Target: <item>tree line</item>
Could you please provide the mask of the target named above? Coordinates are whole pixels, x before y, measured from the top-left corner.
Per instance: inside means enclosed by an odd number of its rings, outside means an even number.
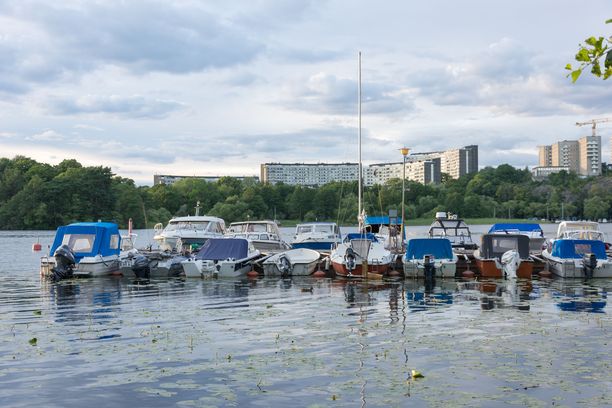
[[[58,226],[80,221],[115,221],[124,229],[131,217],[135,228],[149,228],[160,222],[164,224],[173,216],[193,215],[196,202],[200,203],[200,214],[215,215],[229,222],[251,219],[270,219],[304,221],[327,220],[346,225],[356,225],[357,203],[357,182],[333,182],[317,188],[279,184],[263,184],[254,179],[221,178],[214,183],[188,177],[171,185],[137,186],[133,180],[114,175],[109,167],[85,167],[75,160],[65,160],[57,165],[41,163],[23,156],[17,156],[12,159],[0,158],[0,230],[54,229]],[[405,203],[407,220],[418,218],[433,218],[436,211],[449,211],[466,218],[496,217],[501,218],[547,218],[612,219],[612,176],[581,178],[573,173],[562,172],[550,176],[546,181],[533,181],[529,169],[516,169],[506,163],[495,168],[489,167],[457,179],[445,177],[440,185],[425,185],[406,180]],[[391,209],[401,210],[402,180],[394,178],[385,184],[364,188],[364,209],[370,215],[385,214]]]

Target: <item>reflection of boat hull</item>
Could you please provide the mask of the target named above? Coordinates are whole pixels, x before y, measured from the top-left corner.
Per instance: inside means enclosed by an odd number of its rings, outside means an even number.
[[[476,258],[474,261],[481,277],[492,278],[503,278],[504,274],[502,266],[496,259],[486,259]],[[519,278],[529,279],[532,277],[533,269],[533,261],[529,260],[522,260],[516,272],[516,277]]]

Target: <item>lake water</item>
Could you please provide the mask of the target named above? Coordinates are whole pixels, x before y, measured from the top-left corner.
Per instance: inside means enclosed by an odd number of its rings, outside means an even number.
[[[611,320],[606,299],[612,280],[574,280],[492,281],[486,284],[438,279],[434,289],[426,291],[421,281],[353,282],[332,279],[154,280],[143,286],[122,278],[85,279],[55,283],[40,280],[38,272],[40,253],[31,252],[31,245],[39,239],[45,249],[51,242],[54,232],[4,232],[0,232],[0,403],[1,407],[164,406],[361,407],[450,406],[470,407],[533,406],[597,407],[612,406],[611,345]],[[424,233],[427,227],[407,227],[410,237]],[[139,231],[140,244],[151,239],[152,231]],[[425,378],[411,379],[411,370],[421,371]],[[484,232],[487,226],[473,226],[475,234]],[[551,235],[557,226],[547,224],[545,231]]]

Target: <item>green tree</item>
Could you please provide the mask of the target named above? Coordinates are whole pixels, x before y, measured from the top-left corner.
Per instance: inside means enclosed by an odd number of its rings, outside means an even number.
[[[571,71],[567,76],[572,78],[572,82],[576,82],[584,70],[590,67],[591,74],[599,78],[608,79],[612,74],[612,36],[606,38],[602,36],[596,37],[593,36],[586,39],[584,44],[579,44],[579,49],[574,58],[579,64],[576,68],[568,63],[564,69]],[[606,24],[612,23],[612,19],[607,19]],[[603,70],[602,67],[602,59],[603,61]]]

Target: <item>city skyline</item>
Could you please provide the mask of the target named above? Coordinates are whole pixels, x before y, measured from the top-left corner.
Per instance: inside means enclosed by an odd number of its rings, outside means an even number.
[[[508,163],[517,167],[531,167],[538,163],[538,146],[590,135],[591,129],[574,123],[612,116],[612,87],[585,73],[574,85],[566,76],[565,63],[572,63],[579,44],[592,35],[609,36],[605,10],[612,10],[607,1],[599,0],[578,10],[570,1],[473,1],[467,6],[448,0],[432,4],[393,1],[371,7],[367,2],[323,1],[225,3],[181,1],[87,2],[75,0],[53,4],[25,0],[0,3],[0,158],[22,155],[53,164],[72,158],[86,165],[110,166],[114,173],[150,186],[152,174],[257,176],[261,162],[355,162],[357,158],[357,51],[363,52],[363,164],[401,161],[400,146],[423,152],[447,150],[449,146],[480,145],[480,168]],[[602,140],[602,161],[609,161],[612,122],[596,127]]]

